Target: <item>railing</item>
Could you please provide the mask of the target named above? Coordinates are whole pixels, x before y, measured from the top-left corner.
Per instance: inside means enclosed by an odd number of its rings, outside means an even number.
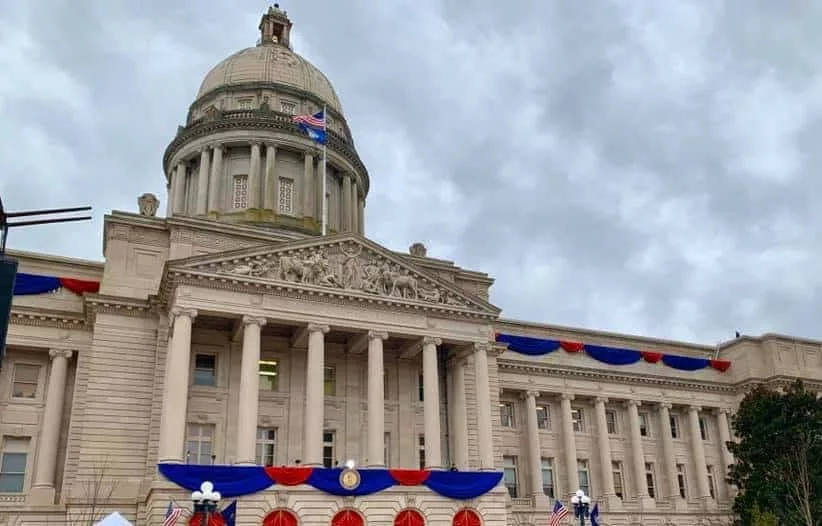
[[[532,498],[528,497],[522,498],[512,498],[511,501],[513,507],[532,507],[533,503]]]

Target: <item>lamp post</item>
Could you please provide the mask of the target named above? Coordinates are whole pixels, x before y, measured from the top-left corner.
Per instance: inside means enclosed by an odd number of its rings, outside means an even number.
[[[574,509],[574,516],[579,519],[580,526],[585,526],[585,519],[589,517],[589,507],[591,500],[580,488],[571,499]]]
[[[210,517],[212,513],[216,512],[221,496],[219,492],[215,491],[212,483],[208,481],[204,481],[200,486],[200,490],[192,492],[191,497],[194,508],[194,514],[202,514],[200,526],[209,526]]]

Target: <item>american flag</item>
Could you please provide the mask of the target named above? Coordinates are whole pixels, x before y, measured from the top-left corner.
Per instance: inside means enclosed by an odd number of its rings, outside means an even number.
[[[569,510],[557,499],[551,515],[549,519],[549,526],[558,526],[565,517],[569,514]]]
[[[177,521],[182,514],[182,508],[174,507],[172,503],[170,502],[163,522],[163,526],[174,526]]]
[[[292,117],[293,123],[299,125],[301,124],[306,125],[312,128],[316,128],[325,129],[326,126],[325,121],[324,110],[312,115],[296,115]]]

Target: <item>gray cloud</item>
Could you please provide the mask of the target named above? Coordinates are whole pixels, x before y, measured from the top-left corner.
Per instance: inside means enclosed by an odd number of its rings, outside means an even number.
[[[711,342],[734,334],[773,331],[822,338],[816,319],[822,310],[818,266],[822,214],[815,202],[822,186],[813,169],[821,164],[822,36],[814,29],[822,18],[819,2],[797,0],[775,8],[773,2],[748,0],[639,3],[615,0],[587,3],[549,2],[365,1],[282,3],[295,22],[295,48],[332,78],[341,98],[359,150],[373,178],[366,223],[371,238],[400,250],[416,240],[425,241],[431,254],[495,276],[493,299],[508,317]],[[6,160],[0,190],[10,209],[92,203],[96,213],[94,224],[35,228],[13,233],[11,247],[100,259],[101,215],[111,209],[134,209],[135,196],[145,191],[165,192],[160,158],[208,69],[235,50],[253,44],[261,6],[222,0],[129,3],[33,0],[13,3],[0,23],[0,155]]]

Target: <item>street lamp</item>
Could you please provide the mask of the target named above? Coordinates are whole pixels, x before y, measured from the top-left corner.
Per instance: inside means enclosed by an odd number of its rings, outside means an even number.
[[[212,483],[208,481],[204,481],[200,486],[200,490],[192,492],[191,497],[194,507],[194,514],[203,514],[203,520],[201,520],[200,526],[209,526],[210,517],[212,513],[216,512],[221,496],[219,492],[215,491]]]
[[[585,518],[589,517],[589,507],[591,500],[580,488],[571,499],[574,509],[574,516],[580,520],[580,526],[585,526]]]

